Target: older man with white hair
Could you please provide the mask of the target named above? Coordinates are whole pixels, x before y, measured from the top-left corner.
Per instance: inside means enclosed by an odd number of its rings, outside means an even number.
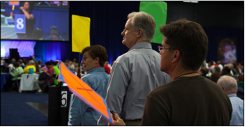
[[[33,68],[33,71],[36,72],[36,69],[34,60],[30,60],[27,65],[24,69],[24,73],[27,74],[29,74],[29,69],[32,68]]]
[[[232,114],[232,118],[230,122],[231,127],[232,126],[237,125],[239,126],[244,125],[244,119],[243,114],[244,109],[243,100],[236,96],[238,95],[236,95],[238,88],[237,83],[235,79],[233,77],[229,76],[222,76],[217,82],[218,85],[222,88],[225,93],[230,99],[232,106],[233,110]]]

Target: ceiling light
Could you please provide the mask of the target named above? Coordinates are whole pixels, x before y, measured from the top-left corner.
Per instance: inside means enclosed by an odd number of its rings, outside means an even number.
[[[198,3],[198,1],[184,1],[182,2],[193,3]]]

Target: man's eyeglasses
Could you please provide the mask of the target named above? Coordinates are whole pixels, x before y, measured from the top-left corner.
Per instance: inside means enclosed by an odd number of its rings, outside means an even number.
[[[172,49],[174,48],[170,48],[159,46],[158,47],[159,52],[164,49]]]
[[[90,57],[84,57],[83,56],[82,61],[84,61],[89,58],[92,58]]]

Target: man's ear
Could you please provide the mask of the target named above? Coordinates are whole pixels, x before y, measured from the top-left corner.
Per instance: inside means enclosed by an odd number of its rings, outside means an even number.
[[[174,63],[178,61],[179,59],[180,61],[180,54],[179,50],[174,50],[173,53],[172,59],[172,63]]]
[[[137,36],[139,39],[142,35],[143,37],[143,31],[140,29],[139,28],[137,35]]]
[[[94,59],[96,62],[97,63],[99,63],[99,57],[97,57]]]

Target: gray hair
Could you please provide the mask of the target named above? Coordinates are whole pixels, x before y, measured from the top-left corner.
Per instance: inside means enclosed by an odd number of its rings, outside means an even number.
[[[16,62],[15,58],[12,58],[11,62],[12,60],[12,63]]]
[[[29,64],[34,65],[35,65],[35,64],[34,60],[31,60],[30,59]]]
[[[155,32],[156,24],[154,18],[150,15],[144,12],[131,12],[127,17],[129,18],[127,19],[132,18],[132,22],[131,23],[135,31],[136,30],[141,29],[143,32],[143,36],[142,38],[143,40],[151,42],[151,41],[153,38]]]
[[[222,76],[218,79],[217,84],[223,87],[224,89],[224,91],[238,90],[237,82],[236,81],[233,77],[229,76],[225,76],[227,75],[223,76]]]

